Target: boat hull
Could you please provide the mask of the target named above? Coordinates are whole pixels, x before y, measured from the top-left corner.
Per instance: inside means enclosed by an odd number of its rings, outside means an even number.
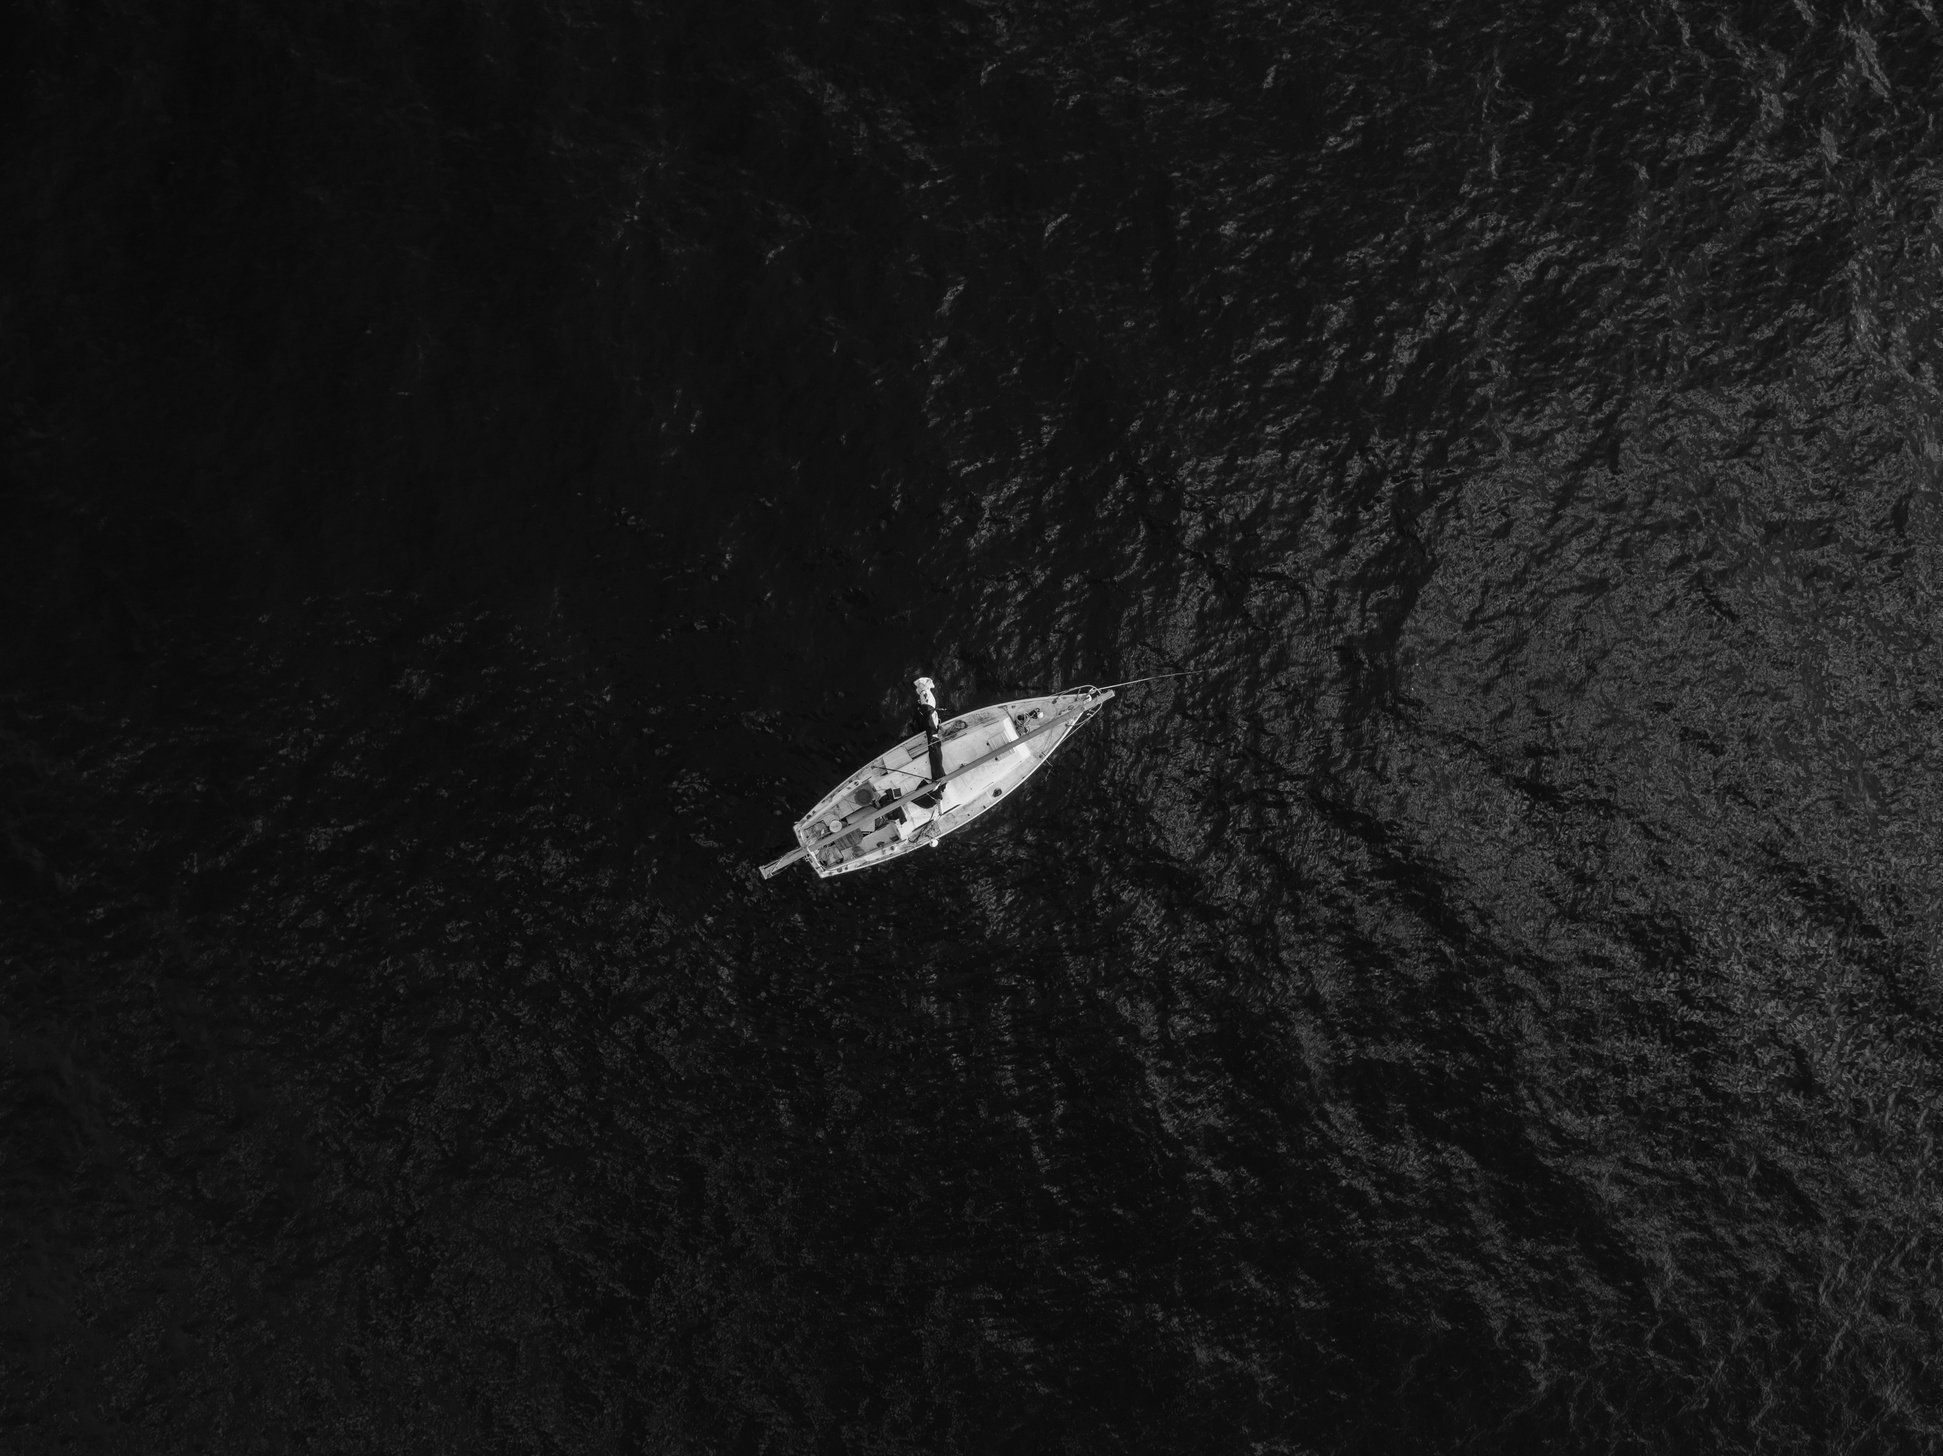
[[[937,843],[1004,801],[1115,693],[1086,687],[1056,694],[995,704],[951,718],[940,726],[946,782],[927,793],[924,786],[933,781],[926,733],[916,733],[847,777],[794,826],[797,841],[815,872],[823,878],[881,865]]]

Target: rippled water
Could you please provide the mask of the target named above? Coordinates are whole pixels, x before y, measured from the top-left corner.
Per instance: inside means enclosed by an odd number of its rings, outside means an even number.
[[[619,5],[88,7],[48,2],[27,12],[8,51],[0,365],[10,386],[0,510],[5,1371],[0,1446],[25,1451],[1928,1451],[1943,1443],[1939,1275],[1939,508],[1939,25],[1928,4],[1656,5]],[[1204,675],[1130,691],[1004,809],[921,860],[831,882],[754,873],[826,787],[903,732],[908,679],[929,671],[950,707],[1189,666]]]

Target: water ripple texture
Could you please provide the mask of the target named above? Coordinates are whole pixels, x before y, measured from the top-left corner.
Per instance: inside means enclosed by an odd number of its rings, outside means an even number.
[[[423,8],[47,4],[13,19],[0,188],[0,594],[0,1445],[10,1450],[185,1452],[1927,1452],[1943,1443],[1936,1129],[1943,1064],[1943,741],[1940,24],[1924,0],[1310,6],[961,0],[911,7],[504,0]],[[755,874],[830,784],[904,733],[909,678],[935,676],[947,708],[1190,667],[1199,675],[1128,691],[1015,799],[930,855],[842,880]]]

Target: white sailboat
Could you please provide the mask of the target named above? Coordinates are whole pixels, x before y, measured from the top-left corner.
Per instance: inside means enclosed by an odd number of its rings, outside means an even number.
[[[919,677],[913,685],[928,726],[854,772],[833,789],[793,826],[799,847],[760,868],[765,879],[802,858],[823,878],[882,864],[938,842],[1005,800],[1128,682],[1105,687],[1081,686],[1048,695],[999,703],[967,712],[940,725],[932,679]]]

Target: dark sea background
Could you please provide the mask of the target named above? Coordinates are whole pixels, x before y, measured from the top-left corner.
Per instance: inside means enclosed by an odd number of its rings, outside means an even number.
[[[649,3],[24,0],[0,34],[0,1016],[0,1449],[10,1453],[1934,1452],[1943,1449],[1943,874],[1943,489],[1943,28],[1927,0],[1766,3]],[[827,787],[905,732],[912,676],[933,674],[946,708],[1191,667],[1202,675],[1129,690],[1002,810],[918,860],[838,880],[755,873]]]

